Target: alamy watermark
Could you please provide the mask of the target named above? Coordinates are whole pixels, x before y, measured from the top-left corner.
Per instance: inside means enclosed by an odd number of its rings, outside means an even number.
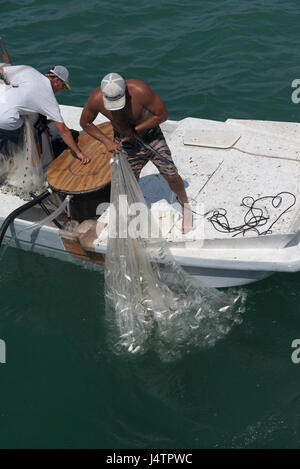
[[[291,95],[291,99],[294,104],[298,104],[300,101],[300,79],[294,79],[291,84],[291,87],[294,88],[295,88]]]
[[[0,364],[5,364],[6,362],[6,344],[4,340],[0,339]]]
[[[295,349],[292,354],[291,357],[292,362],[295,364],[299,364],[300,362],[300,339],[294,339],[291,345],[292,348]]]
[[[166,206],[157,209],[153,212],[143,203],[128,203],[127,195],[119,195],[117,206],[113,203],[98,204],[96,214],[99,216],[96,230],[98,237],[103,229],[103,222],[109,226],[108,238],[128,238],[139,239],[137,238],[150,239],[165,238],[177,240],[185,239],[183,231],[183,227],[188,232],[192,233],[192,237],[200,241],[204,239],[204,225],[205,217],[200,215],[204,212],[204,207],[202,203],[192,207],[188,204],[184,204],[179,211]],[[196,226],[193,226],[193,214],[200,214]]]

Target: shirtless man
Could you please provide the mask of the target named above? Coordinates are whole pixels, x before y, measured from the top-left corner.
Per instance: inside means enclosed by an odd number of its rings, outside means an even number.
[[[124,80],[119,74],[111,73],[103,78],[101,85],[92,92],[84,109],[81,116],[80,124],[87,133],[104,144],[109,152],[115,153],[122,151],[126,153],[129,164],[138,180],[141,171],[149,159],[157,167],[160,173],[167,181],[171,189],[176,195],[184,208],[183,215],[182,233],[188,232],[192,226],[191,214],[185,189],[184,184],[172,159],[170,150],[160,129],[159,124],[167,120],[168,114],[163,102],[157,94],[145,83],[139,80],[133,79]],[[114,141],[102,133],[93,123],[99,112],[105,116],[111,121],[114,131]],[[160,158],[151,151],[144,148],[135,138],[135,132],[149,146],[156,150],[162,158]]]

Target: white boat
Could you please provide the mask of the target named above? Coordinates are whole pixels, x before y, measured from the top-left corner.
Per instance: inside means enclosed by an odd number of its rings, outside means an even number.
[[[179,263],[196,279],[208,286],[223,287],[242,285],[263,279],[277,272],[296,272],[300,270],[300,227],[299,204],[300,156],[300,124],[276,122],[229,119],[225,122],[193,118],[187,118],[180,121],[166,121],[161,127],[172,152],[173,159],[185,183],[188,196],[195,212],[194,223],[196,230],[184,239],[168,237],[171,251]],[[107,239],[104,235],[105,219],[102,224],[103,230],[99,238],[96,233],[96,219],[89,219],[82,222],[72,231],[58,228],[51,222],[32,232],[24,229],[45,217],[43,210],[36,206],[17,217],[5,234],[4,243],[66,261],[76,262],[89,268],[102,268],[105,261]],[[163,199],[174,206],[174,197],[167,184],[152,164],[148,163],[141,174],[140,185],[148,205],[153,206]],[[255,228],[227,232],[224,224],[218,226],[217,221],[225,222],[225,217],[209,219],[217,210],[226,209],[229,228],[243,226],[245,216],[249,218],[249,208],[241,205],[245,196],[260,200],[253,205],[253,213],[267,215],[263,226],[259,225]],[[0,225],[12,211],[24,204],[24,200],[16,196],[4,193],[0,187]],[[80,130],[79,122],[82,108],[61,105],[62,114],[68,127]],[[99,116],[96,123],[106,122],[106,118]],[[250,198],[243,201],[249,207]]]

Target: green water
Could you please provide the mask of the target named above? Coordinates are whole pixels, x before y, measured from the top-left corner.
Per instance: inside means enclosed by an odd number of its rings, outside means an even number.
[[[103,273],[90,271],[34,254],[8,249],[1,263],[0,276],[0,338],[6,342],[7,364],[0,364],[0,448],[300,448],[300,365],[291,363],[292,341],[300,336],[300,274],[277,274],[264,281],[245,287],[247,301],[242,323],[233,327],[229,334],[213,348],[205,350],[187,349],[182,358],[169,363],[162,362],[152,348],[145,356],[131,358],[114,356],[108,344],[104,314]],[[235,118],[299,121],[300,108],[291,101],[291,81],[300,77],[299,63],[300,17],[297,0],[253,2],[230,0],[216,2],[189,0],[183,4],[177,0],[146,2],[71,1],[0,0],[1,34],[14,63],[29,64],[44,72],[57,62],[67,66],[71,73],[72,91],[58,96],[60,103],[81,106],[106,73],[113,71],[148,82],[160,95],[167,105],[170,120],[191,116],[220,120]]]

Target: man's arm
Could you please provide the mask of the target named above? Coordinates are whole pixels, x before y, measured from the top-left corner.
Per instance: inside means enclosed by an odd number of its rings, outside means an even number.
[[[168,113],[164,104],[160,97],[145,83],[137,81],[135,93],[141,104],[141,105],[151,113],[151,116],[143,122],[137,125],[135,129],[137,132],[155,127],[168,119]]]
[[[88,156],[82,152],[81,151],[74,140],[72,135],[70,131],[67,126],[63,123],[54,121],[54,123],[61,137],[68,146],[76,155],[82,162],[84,164],[88,163],[90,160]]]
[[[97,116],[99,112],[97,108],[94,104],[94,100],[100,97],[96,95],[97,89],[91,95],[89,99],[82,112],[80,120],[80,124],[84,131],[97,140],[104,144],[109,152],[119,152],[121,149],[119,145],[115,142],[109,138],[97,127],[93,123]]]

